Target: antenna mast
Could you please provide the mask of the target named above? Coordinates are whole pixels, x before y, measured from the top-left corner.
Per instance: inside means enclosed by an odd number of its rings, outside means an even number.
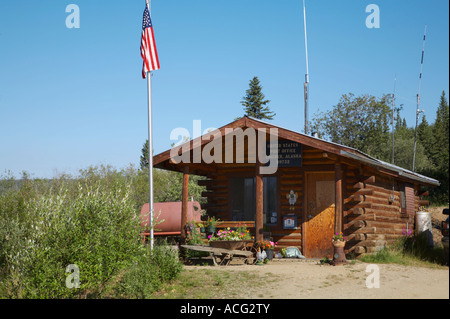
[[[307,40],[306,19],[305,0],[303,0],[303,10],[304,24],[305,42],[306,62],[306,70],[304,86],[304,90],[305,110],[305,134],[308,134],[308,115],[307,111],[308,107],[308,86],[309,80],[308,59]]]
[[[391,161],[393,165],[394,163],[394,127],[394,123],[395,101],[396,83],[396,76],[395,74],[394,85],[394,90],[392,104],[392,141],[392,159]]]
[[[420,103],[420,92],[422,75],[423,61],[424,57],[424,53],[426,34],[426,24],[425,26],[425,30],[423,38],[423,45],[421,59],[421,63],[419,79],[419,84],[417,96],[417,104],[416,117],[415,136],[414,143],[413,160],[412,171],[415,172],[415,159],[416,151],[417,137],[418,121],[420,114],[421,113],[425,111],[419,109]]]

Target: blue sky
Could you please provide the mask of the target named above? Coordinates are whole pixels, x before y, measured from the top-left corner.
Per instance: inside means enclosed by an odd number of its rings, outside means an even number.
[[[147,137],[146,81],[141,78],[142,62],[139,49],[144,0],[120,1],[86,0],[7,1],[0,0],[0,176],[10,170],[16,177],[26,170],[33,177],[52,177],[62,173],[74,174],[90,165],[109,164],[121,169],[132,163],[138,166],[142,146]],[[202,120],[202,129],[223,126],[243,114],[241,100],[252,76],[258,76],[271,108],[277,114],[273,123],[293,130],[302,131],[304,126],[303,84],[305,71],[305,60],[302,0],[190,0],[152,0],[152,18],[161,67],[152,77],[153,99],[153,133],[155,154],[170,148],[170,132],[179,126],[193,131],[193,120]],[[421,1],[381,0],[306,0],[310,86],[309,120],[318,111],[326,111],[336,104],[343,93],[380,95],[393,92],[395,73],[397,77],[397,104],[403,104],[402,116],[406,117],[409,126],[414,126],[423,32],[427,24],[427,34],[421,93],[421,105],[429,122],[433,122],[442,90],[449,91],[449,2],[444,0]],[[80,8],[80,29],[67,29],[65,7],[73,2]],[[380,8],[380,28],[367,29],[365,6],[374,3]]]

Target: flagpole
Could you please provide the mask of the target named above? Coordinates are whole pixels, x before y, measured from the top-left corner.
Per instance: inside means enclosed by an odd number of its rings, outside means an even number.
[[[153,193],[153,158],[152,154],[153,150],[152,133],[152,110],[151,87],[151,73],[149,70],[146,75],[147,79],[147,89],[148,93],[147,97],[148,103],[148,137],[149,145],[148,149],[149,179],[149,216],[150,238],[150,246],[153,251],[154,238],[153,225],[154,202]],[[148,0],[146,0],[146,4],[150,14],[150,8]]]
[[[309,79],[308,58],[307,39],[306,18],[305,0],[303,0],[303,14],[304,20],[305,46],[306,66],[306,70],[304,86],[304,93],[305,113],[305,134],[308,134],[308,87]]]

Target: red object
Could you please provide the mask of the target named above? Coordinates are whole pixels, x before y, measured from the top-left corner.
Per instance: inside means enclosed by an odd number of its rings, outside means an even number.
[[[143,59],[142,77],[145,79],[146,77],[146,73],[150,71],[157,70],[160,68],[159,61],[154,36],[152,24],[149,12],[146,5],[143,16],[143,23],[141,41],[141,46],[140,48],[141,52],[141,56]]]
[[[181,235],[181,218],[182,202],[164,202],[162,203],[154,203],[154,218],[160,221],[163,220],[165,221],[155,226],[154,235],[157,236],[172,236]],[[192,221],[201,222],[201,212],[200,214],[201,207],[199,203],[195,201],[188,201],[188,212],[187,216],[188,222]],[[149,231],[148,227],[149,223],[149,204],[147,203],[141,207],[141,226],[144,230],[144,235],[149,235]]]

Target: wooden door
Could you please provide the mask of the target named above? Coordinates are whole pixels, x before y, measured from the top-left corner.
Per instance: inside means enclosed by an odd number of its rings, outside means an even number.
[[[306,174],[306,192],[305,213],[304,252],[305,256],[311,258],[322,258],[326,257],[331,258],[333,254],[333,248],[331,240],[334,233],[335,217],[335,188],[334,173],[330,172],[312,172]]]

